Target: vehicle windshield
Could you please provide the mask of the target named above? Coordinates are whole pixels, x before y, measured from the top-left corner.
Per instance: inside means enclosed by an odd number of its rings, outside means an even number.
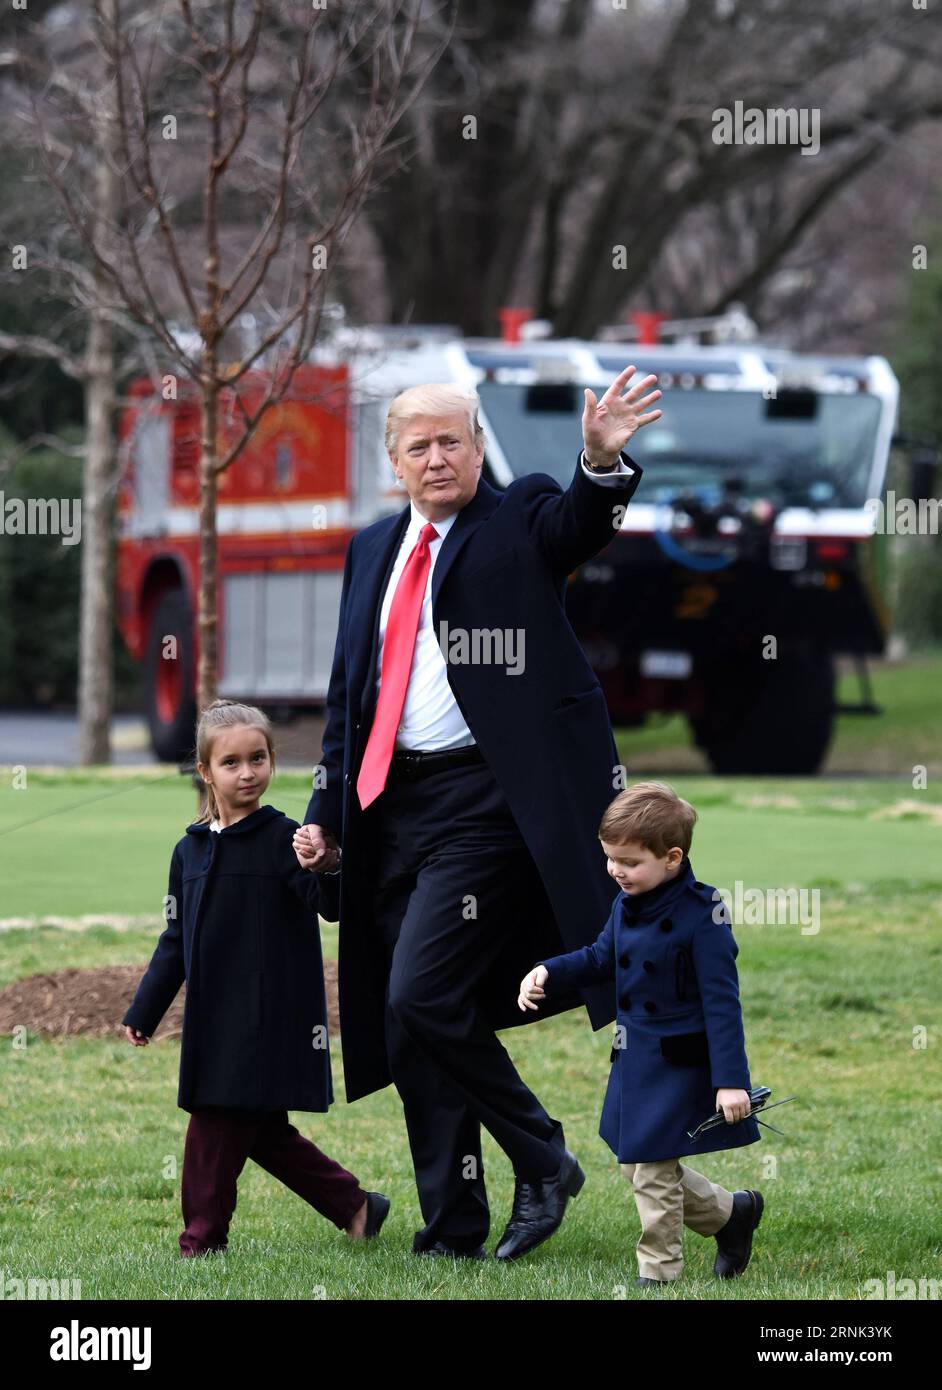
[[[707,505],[717,501],[728,483],[746,498],[766,497],[777,506],[861,508],[866,500],[880,410],[879,399],[869,394],[780,393],[776,401],[767,401],[760,392],[681,389],[668,391],[659,403],[665,416],[636,434],[627,450],[645,470],[642,500],[654,504],[668,502],[682,492],[694,491]],[[483,382],[477,387],[488,424],[516,476],[545,471],[566,487],[570,482],[581,443],[582,387],[545,387],[528,397],[527,385]]]

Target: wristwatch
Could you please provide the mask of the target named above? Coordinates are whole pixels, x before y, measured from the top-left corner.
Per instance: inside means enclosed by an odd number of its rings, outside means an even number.
[[[586,466],[591,472],[603,474],[616,471],[620,460],[620,454],[613,463],[605,467],[594,466],[589,459],[585,450],[583,448],[583,460]]]

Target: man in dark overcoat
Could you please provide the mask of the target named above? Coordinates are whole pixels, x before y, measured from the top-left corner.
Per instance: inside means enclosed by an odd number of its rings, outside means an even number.
[[[354,536],[347,549],[321,764],[296,848],[301,863],[321,872],[323,915],[339,922],[339,986],[345,1089],[350,1102],[394,1081],[403,1102],[424,1225],[414,1236],[413,1251],[484,1258],[489,1219],[480,1146],[481,1123],[510,1158],[516,1179],[512,1215],[495,1254],[507,1260],[534,1248],[554,1232],[584,1178],[561,1130],[522,1081],[493,1030],[529,1021],[515,1006],[519,981],[536,959],[593,941],[611,908],[613,886],[598,848],[597,825],[612,795],[617,755],[602,689],[565,615],[567,577],[611,542],[642,471],[622,450],[635,431],[659,417],[653,375],[631,384],[628,366],[600,398],[585,390],[583,446],[567,490],[543,472],[520,477],[501,493],[480,476],[485,451],[475,393],[451,386],[412,387],[394,400],[387,420],[386,449],[411,503]],[[555,999],[553,1013],[585,1003],[595,1029],[615,1017],[611,984]]]

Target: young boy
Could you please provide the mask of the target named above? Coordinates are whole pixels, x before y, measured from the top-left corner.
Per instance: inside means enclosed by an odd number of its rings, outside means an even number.
[[[738,950],[721,897],[695,877],[688,856],[697,811],[664,783],[643,781],[616,796],[601,819],[599,837],[609,873],[621,889],[606,925],[593,945],[542,961],[521,982],[518,1006],[533,1009],[553,993],[615,980],[618,1026],[599,1132],[613,1150],[633,1190],[643,1232],[637,1246],[640,1286],[668,1283],[682,1276],[682,1226],[717,1239],[714,1273],[724,1279],[743,1273],[749,1261],[753,1234],[763,1213],[763,1196],[753,1189],[731,1193],[679,1161],[679,1157],[747,1145],[761,1137],[747,1096],[750,1086],[735,963]],[[727,1123],[692,1140],[687,1134],[709,1115],[722,1109]]]

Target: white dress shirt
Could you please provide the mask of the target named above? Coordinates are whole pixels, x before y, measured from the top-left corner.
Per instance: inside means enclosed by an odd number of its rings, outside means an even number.
[[[475,741],[458,707],[447,679],[446,662],[433,630],[431,590],[435,564],[444,539],[457,517],[456,511],[449,516],[433,522],[439,538],[432,538],[430,545],[430,566],[421,610],[408,686],[395,742],[395,748],[431,751],[470,745]],[[418,541],[420,532],[429,522],[410,500],[410,519],[393,567],[381,606],[375,687],[378,700],[386,628],[395,591],[408,558]]]
[[[439,538],[433,538],[429,546],[431,560],[418,627],[409,682],[395,742],[396,749],[435,751],[472,745],[475,740],[458,706],[448,681],[446,662],[433,628],[431,592],[434,567],[444,539],[456,519],[457,511],[447,517],[433,522]],[[375,687],[378,700],[385,634],[389,613],[399,578],[427,520],[410,500],[410,518],[385,591],[381,609]],[[584,474],[598,484],[623,483],[624,478],[633,476],[635,470],[625,463],[624,454],[620,456],[617,468],[608,473],[596,473],[586,466],[584,449],[580,457]]]

